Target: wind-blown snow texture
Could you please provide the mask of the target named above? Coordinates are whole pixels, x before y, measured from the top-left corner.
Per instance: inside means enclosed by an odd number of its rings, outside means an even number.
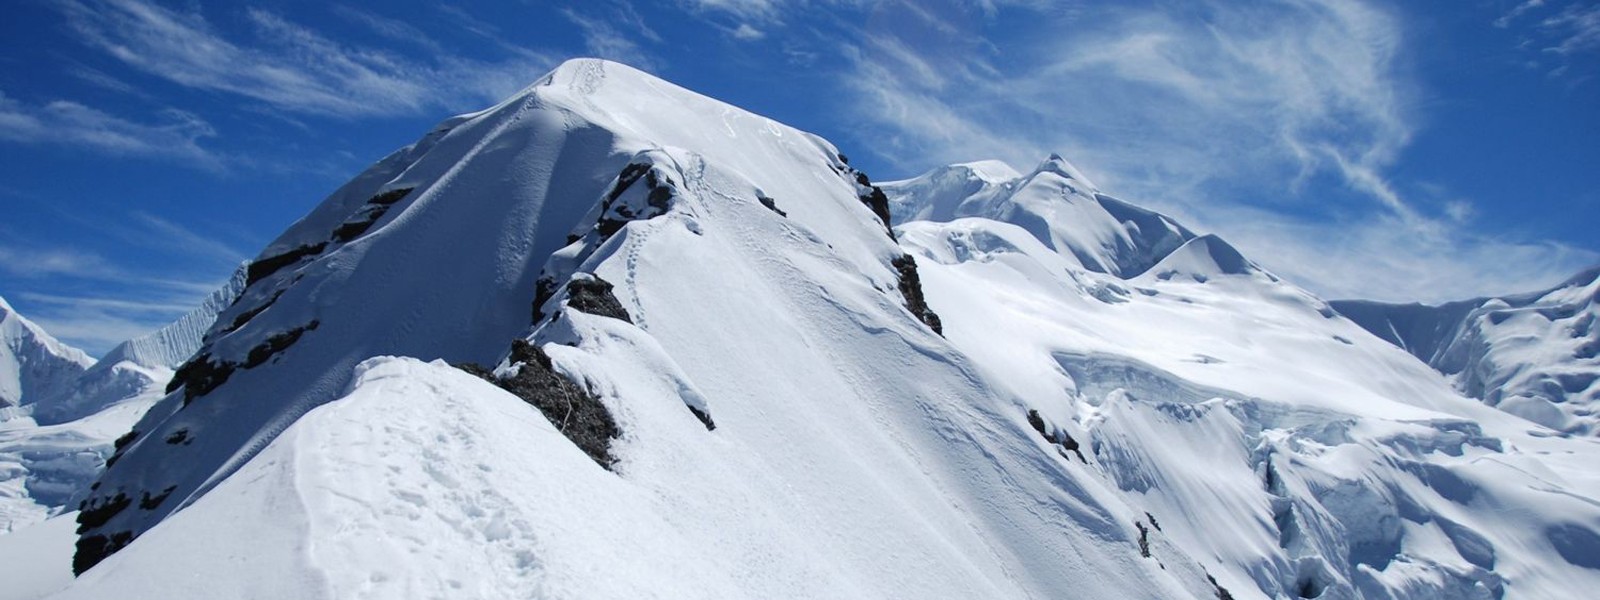
[[[452,119],[353,180],[269,246],[247,271],[248,285],[118,455],[81,511],[76,568],[87,573],[60,597],[371,597],[1098,597],[1147,598],[1557,597],[1600,584],[1600,509],[1593,440],[1566,438],[1458,395],[1440,375],[1247,260],[1225,242],[1106,196],[1057,156],[1025,177],[993,162],[953,167],[878,191],[826,141],[612,63],[579,59],[493,109]],[[487,363],[502,384],[533,365],[507,352],[518,339],[538,345],[553,372],[599,400],[619,432],[602,454],[574,444],[569,412],[530,403],[450,364]],[[901,225],[897,243],[885,223],[890,214],[938,219]]]
[[[1387,304],[1367,301],[1335,301],[1332,306],[1374,334],[1400,347],[1452,378],[1459,391],[1506,411],[1557,430],[1583,435],[1600,435],[1600,326],[1600,266],[1586,271],[1549,290],[1500,298],[1479,298],[1435,306]]]

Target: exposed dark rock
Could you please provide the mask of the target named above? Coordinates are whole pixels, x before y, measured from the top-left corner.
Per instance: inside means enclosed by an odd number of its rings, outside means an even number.
[[[259,306],[245,311],[239,314],[226,330],[222,332],[223,335],[238,330],[255,317],[269,308],[287,291],[287,287],[276,291],[268,300]]]
[[[1136,526],[1139,532],[1139,536],[1138,543],[1141,557],[1148,558],[1152,556],[1150,552],[1148,535],[1150,530],[1141,522],[1136,522]]]
[[[558,288],[555,280],[546,274],[541,274],[537,280],[535,286],[535,298],[532,305],[532,323],[536,324],[543,320],[546,315],[542,310],[543,305],[552,298]]]
[[[209,354],[202,352],[193,357],[178,368],[166,389],[168,394],[180,388],[185,389],[185,402],[206,394],[226,381],[235,369],[233,363],[221,362],[214,362]]]
[[[708,431],[713,431],[717,428],[709,413],[708,413],[693,406],[688,406],[689,409],[694,416],[704,424]]]
[[[124,531],[109,535],[98,534],[80,538],[77,543],[72,566],[74,575],[81,575],[113,553],[131,543],[133,537],[131,532]]]
[[[295,343],[306,332],[317,328],[320,322],[314,320],[306,325],[273,335],[249,351],[243,363],[216,361],[208,354],[200,353],[178,368],[166,391],[171,393],[181,387],[185,390],[185,405],[217,388],[228,380],[238,368],[252,368],[263,364]]]
[[[1209,574],[1205,576],[1214,589],[1214,592],[1218,600],[1233,600],[1231,593],[1225,588],[1220,585],[1214,577]]]
[[[125,493],[119,492],[114,496],[107,498],[99,498],[83,501],[79,506],[80,512],[76,520],[78,524],[77,532],[81,534],[105,524],[113,517],[132,505],[132,500]]]
[[[1067,459],[1067,451],[1074,452],[1081,462],[1088,464],[1086,458],[1081,451],[1079,443],[1063,429],[1050,427],[1044,420],[1037,410],[1029,410],[1027,417],[1029,423],[1047,442],[1057,445],[1062,456]]]
[[[888,198],[881,189],[871,183],[868,177],[860,171],[854,171],[855,181],[860,187],[859,199],[864,204],[879,218],[891,240],[896,240],[892,227],[892,219],[890,211]]]
[[[250,350],[243,365],[244,368],[252,368],[263,364],[298,341],[305,332],[314,330],[321,324],[316,319],[306,325],[273,335],[264,342]]]
[[[596,225],[596,229],[603,238],[609,238],[630,221],[648,219],[666,213],[676,192],[670,182],[663,181],[649,165],[629,164],[619,176],[618,184],[608,195],[602,209],[602,214]],[[639,173],[641,168],[643,178],[649,190],[646,196],[646,206],[632,206],[616,202],[624,191],[641,178]]]
[[[120,459],[127,447],[131,445],[137,438],[139,434],[136,430],[131,430],[117,438],[113,444],[114,450],[112,455],[106,459],[105,464],[106,468],[110,468],[114,464]]]
[[[765,196],[758,196],[758,200],[763,206],[782,217],[787,217],[787,213],[776,206],[776,199]]]
[[[369,199],[366,204],[373,205],[389,206],[396,203],[402,199],[411,192],[415,188],[407,187],[405,188],[399,188],[380,193]]]
[[[173,445],[184,444],[188,443],[190,441],[189,434],[187,429],[181,429],[172,433],[165,439],[165,443]]]
[[[1145,512],[1145,514],[1152,527],[1153,527],[1158,531],[1162,531],[1162,529],[1155,517],[1149,512]]]
[[[410,193],[415,188],[400,188],[376,195],[372,198],[348,220],[340,225],[333,233],[333,240],[342,243],[352,240],[369,230],[389,209],[393,205]]]
[[[251,262],[247,268],[246,286],[251,285],[275,273],[283,268],[296,263],[307,257],[317,255],[326,248],[328,242],[321,242],[316,244],[300,246],[285,253]]]
[[[140,509],[145,510],[154,510],[168,497],[176,490],[176,486],[169,486],[159,493],[153,496],[148,492],[144,492],[139,504]]]
[[[515,374],[508,377],[497,377],[485,367],[472,364],[457,365],[463,370],[495,384],[520,398],[537,409],[564,435],[602,467],[610,469],[616,460],[610,453],[611,441],[620,436],[620,431],[611,415],[600,399],[554,370],[550,358],[537,346],[519,338],[513,342],[509,363],[518,367]]]
[[[936,333],[942,335],[942,323],[938,315],[929,308],[926,302],[921,285],[916,263],[913,257],[907,253],[892,260],[891,263],[898,273],[898,287],[906,302],[906,308],[914,315]]]
[[[612,291],[613,285],[593,274],[572,279],[567,286],[567,305],[571,308],[585,313],[613,318],[633,323],[630,316]]]

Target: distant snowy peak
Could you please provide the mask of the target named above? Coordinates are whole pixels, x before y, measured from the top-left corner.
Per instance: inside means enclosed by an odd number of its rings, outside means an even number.
[[[1582,272],[1562,284],[1548,290],[1495,298],[1480,298],[1430,306],[1418,304],[1391,304],[1368,301],[1333,301],[1335,309],[1379,337],[1397,345],[1452,378],[1460,391],[1501,409],[1558,430],[1589,435],[1600,434],[1600,326],[1600,266]]]
[[[145,367],[175,368],[189,358],[201,347],[205,333],[211,328],[218,315],[230,307],[245,287],[246,267],[240,267],[223,286],[206,297],[200,305],[174,322],[154,332],[125,341],[108,352],[102,359],[101,364],[111,365],[125,361]]]
[[[1098,188],[1073,165],[1054,153],[1025,176],[996,161],[950,165],[912,179],[882,184],[898,223],[920,220],[944,222],[963,217],[982,217],[1019,225],[1052,249],[1077,260],[1084,269],[1130,279],[1146,271],[1197,235],[1164,215],[1135,206],[1099,192]]]
[[[87,354],[54,338],[37,325],[16,312],[4,299],[0,297],[0,407],[31,403],[57,394],[64,390],[95,361]]]
[[[1190,240],[1167,256],[1147,271],[1146,275],[1163,280],[1169,280],[1181,275],[1203,283],[1209,278],[1227,275],[1249,275],[1253,273],[1263,273],[1262,269],[1246,258],[1235,248],[1215,235],[1207,234]]]

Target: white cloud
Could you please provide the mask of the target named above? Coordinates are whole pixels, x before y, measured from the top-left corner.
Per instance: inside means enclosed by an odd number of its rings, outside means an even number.
[[[862,141],[904,170],[992,157],[1026,168],[1053,150],[1071,157],[1104,189],[1222,234],[1259,261],[1325,295],[1428,300],[1516,291],[1554,283],[1600,255],[1566,246],[1482,235],[1472,228],[1470,199],[1447,193],[1420,194],[1417,183],[1393,180],[1392,171],[1425,115],[1415,114],[1417,93],[1403,57],[1406,31],[1400,16],[1361,0],[1272,0],[1247,4],[1220,1],[1140,8],[1028,3],[880,3],[861,30],[844,33],[828,41],[845,49],[844,84],[854,91]]]
[[[747,41],[754,41],[762,39],[766,37],[765,33],[747,23],[741,23],[731,31],[731,35],[737,39]]]
[[[242,15],[251,28],[251,36],[224,36],[201,13],[173,10],[140,0],[63,0],[59,5],[80,40],[135,68],[188,87],[240,95],[290,112],[340,117],[407,115],[440,108],[460,109],[462,103],[498,100],[506,91],[503,79],[509,76],[526,83],[536,77],[553,62],[548,56],[520,50],[500,62],[482,62],[442,52],[428,52],[426,58],[418,59],[375,48],[340,43],[265,10],[247,8]],[[411,35],[405,25],[374,15],[346,8],[343,13],[390,37]],[[432,41],[424,37],[413,40],[426,45]]]
[[[1573,4],[1568,6],[1560,13],[1541,22],[1539,26],[1555,39],[1554,45],[1546,47],[1545,51],[1567,56],[1589,51],[1600,50],[1600,4],[1585,5],[1581,4]]]
[[[1530,11],[1545,6],[1545,0],[1526,0],[1511,9],[1493,22],[1496,27],[1503,28],[1507,28],[1515,21]]]
[[[596,57],[617,61],[648,71],[659,70],[658,61],[635,40],[640,39],[660,41],[660,37],[644,23],[627,3],[612,3],[604,7],[606,16],[597,16],[569,8],[561,10],[561,14],[579,28],[585,42],[587,52]]]
[[[212,170],[220,169],[223,161],[199,144],[201,140],[215,136],[215,131],[206,121],[190,113],[170,109],[161,111],[159,121],[146,123],[126,119],[72,101],[56,100],[40,105],[29,105],[9,98],[0,91],[0,140],[17,143],[66,146],[84,148],[111,155],[169,159]]]

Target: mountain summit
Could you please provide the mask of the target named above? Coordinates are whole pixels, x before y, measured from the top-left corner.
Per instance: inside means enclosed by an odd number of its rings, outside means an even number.
[[[1462,396],[1440,375],[1222,242],[1101,193],[1065,160],[1052,156],[1026,176],[994,162],[960,164],[896,184],[876,185],[827,141],[612,62],[576,59],[496,107],[452,119],[358,175],[268,246],[247,268],[240,297],[220,313],[162,398],[124,438],[77,514],[76,582],[57,598],[150,598],[189,597],[932,598],[1313,598],[1558,597],[1600,585],[1600,487],[1591,475],[1595,449]]]
[[[94,360],[82,351],[60,342],[31,321],[16,312],[4,299],[0,297],[0,408],[31,403],[59,394],[70,386],[71,381],[93,364]]]

